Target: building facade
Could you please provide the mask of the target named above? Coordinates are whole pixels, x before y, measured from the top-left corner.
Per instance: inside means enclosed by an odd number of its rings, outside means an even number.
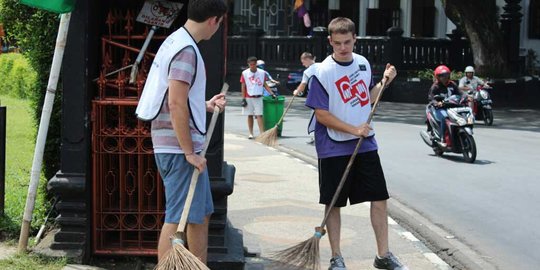
[[[358,36],[385,36],[387,30],[391,27],[398,27],[402,29],[404,37],[422,37],[445,38],[457,27],[446,17],[442,0],[306,0],[302,1],[286,0],[235,0],[231,2],[229,35],[240,35],[250,29],[262,29],[266,35],[275,36],[313,35],[312,28],[319,26],[325,27],[332,18],[339,16],[348,17],[356,23]],[[521,0],[519,3],[521,7],[522,18],[520,34],[520,53],[523,57],[530,48],[540,55],[540,0]],[[295,2],[302,2],[309,19],[307,24],[304,16],[295,7]],[[496,0],[500,15],[504,12],[506,0]]]

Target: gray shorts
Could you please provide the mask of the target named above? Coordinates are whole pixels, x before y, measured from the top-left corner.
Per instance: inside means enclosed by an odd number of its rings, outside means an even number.
[[[188,163],[183,154],[155,153],[155,158],[159,172],[163,180],[165,191],[166,202],[165,219],[165,223],[178,224],[183,210],[189,187],[194,169],[192,165]],[[206,168],[199,176],[188,217],[188,223],[200,224],[204,223],[204,218],[213,213],[214,209],[209,179],[208,171]]]
[[[247,106],[243,108],[243,115],[252,115],[259,116],[263,115],[263,98],[261,97],[258,97],[254,98],[246,98]]]

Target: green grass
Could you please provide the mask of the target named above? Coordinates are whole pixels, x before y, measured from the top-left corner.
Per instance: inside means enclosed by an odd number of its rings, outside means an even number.
[[[0,95],[0,104],[7,107],[6,156],[6,174],[5,215],[0,218],[0,234],[9,239],[18,238],[27,195],[35,144],[34,134],[36,133],[36,128],[33,122],[30,107],[30,102],[27,100],[18,99],[3,95]],[[34,230],[41,225],[48,203],[45,199],[45,181],[42,176],[38,191],[32,223],[32,227]]]
[[[35,269],[46,270],[57,270],[61,269],[65,266],[67,262],[65,258],[61,259],[57,259],[45,258],[35,255],[29,254],[18,254],[4,260],[0,260],[0,269],[21,270]]]

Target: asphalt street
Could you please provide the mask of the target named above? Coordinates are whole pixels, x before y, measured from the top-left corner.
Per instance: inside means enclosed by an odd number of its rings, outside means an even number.
[[[503,108],[497,108],[495,103],[495,122],[491,127],[478,123],[474,130],[478,153],[476,162],[472,164],[463,162],[461,155],[447,154],[438,158],[421,140],[419,133],[424,127],[424,105],[382,102],[374,119],[379,151],[392,197],[400,203],[419,213],[428,220],[451,233],[453,237],[477,252],[485,259],[500,269],[538,269],[540,264],[540,232],[537,228],[540,223],[540,199],[537,194],[540,189],[540,181],[538,165],[540,145],[540,112],[535,110]],[[316,160],[315,146],[305,143],[312,137],[306,133],[310,110],[303,106],[304,98],[297,98],[285,119],[282,136],[279,140],[280,147],[306,155]],[[225,131],[247,137],[247,118],[241,114],[239,93],[230,93],[225,122]]]

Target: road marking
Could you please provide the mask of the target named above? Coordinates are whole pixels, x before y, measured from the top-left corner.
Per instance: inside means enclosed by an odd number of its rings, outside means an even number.
[[[423,254],[429,261],[438,266],[437,268],[440,269],[451,269],[449,265],[447,264],[435,254],[431,252],[427,252],[429,253],[423,253]]]
[[[410,241],[417,242],[415,241],[419,241],[419,239],[417,238],[411,233],[407,231],[408,232],[404,232],[401,234],[402,236]]]
[[[434,253],[423,243],[415,236],[410,232],[405,230],[404,228],[389,217],[388,220],[389,225],[397,234],[401,236],[405,239],[411,242],[413,246],[417,248],[423,256],[436,266],[435,270],[436,269],[441,270],[451,270],[452,268],[437,255]]]

